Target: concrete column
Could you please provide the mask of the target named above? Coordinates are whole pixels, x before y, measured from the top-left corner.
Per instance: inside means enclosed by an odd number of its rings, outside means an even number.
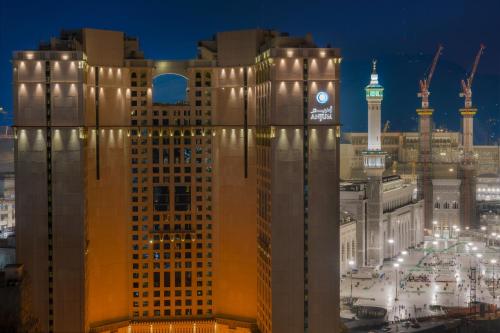
[[[383,246],[382,242],[383,236],[382,224],[383,204],[383,190],[381,173],[368,176],[367,195],[367,240],[367,266],[376,266],[382,264],[383,260]]]
[[[418,191],[419,199],[424,199],[424,227],[427,231],[432,230],[433,210],[432,166],[432,153],[431,149],[432,145],[432,119],[433,109],[417,109],[417,113],[419,116],[419,164]]]
[[[461,162],[461,168],[460,172],[462,180],[460,194],[460,224],[461,228],[470,227],[478,227],[478,220],[476,216],[475,209],[476,200],[475,195],[475,161],[473,147],[473,118],[477,111],[478,110],[474,108],[459,109],[462,116],[463,144],[463,158]]]

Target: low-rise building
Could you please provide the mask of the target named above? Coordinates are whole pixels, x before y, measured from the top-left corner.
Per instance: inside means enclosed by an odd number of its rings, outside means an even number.
[[[383,210],[381,239],[379,241],[383,248],[384,259],[392,258],[404,250],[416,246],[423,241],[423,201],[416,200],[416,184],[406,183],[399,175],[382,177],[383,191],[382,202]],[[341,183],[340,192],[340,207],[342,214],[342,220],[340,232],[340,260],[341,274],[345,274],[349,269],[349,261],[354,261],[354,265],[359,267],[368,265],[366,246],[368,241],[366,208],[368,199],[366,194],[367,186],[367,180],[355,180]]]
[[[434,235],[438,234],[440,237],[449,238],[453,237],[454,225],[457,229],[460,224],[460,191],[461,179],[432,179],[433,189],[433,219],[433,233]]]

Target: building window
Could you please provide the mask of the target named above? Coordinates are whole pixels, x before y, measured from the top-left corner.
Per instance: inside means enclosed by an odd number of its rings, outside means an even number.
[[[186,211],[190,210],[191,196],[190,191],[190,187],[186,186],[176,186],[175,189],[175,210],[178,211]]]
[[[168,186],[155,186],[153,190],[153,202],[154,210],[157,211],[168,211],[169,209],[169,193]],[[177,203],[177,199],[176,197],[176,201]]]

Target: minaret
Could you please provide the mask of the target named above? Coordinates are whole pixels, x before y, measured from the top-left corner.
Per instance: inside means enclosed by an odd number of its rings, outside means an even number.
[[[473,147],[473,120],[478,109],[472,106],[471,96],[472,94],[470,87],[464,88],[465,93],[460,94],[461,97],[465,96],[465,107],[460,109],[459,111],[462,117],[462,142],[463,154],[460,165],[461,190],[460,191],[460,223],[463,228],[468,227],[478,227],[475,211],[475,161]]]
[[[421,108],[416,110],[419,117],[419,172],[417,186],[418,184],[418,198],[424,200],[424,227],[427,233],[431,233],[433,220],[433,200],[432,169],[432,155],[431,151],[432,145],[432,120],[433,110],[429,106],[430,84],[443,47],[440,44],[433,60],[432,64],[428,73],[423,79],[419,81],[420,91],[417,96],[422,98],[421,103]]]
[[[368,106],[368,147],[367,151],[363,152],[364,168],[368,180],[367,189],[367,217],[366,221],[367,225],[364,229],[366,230],[366,252],[364,260],[365,266],[376,266],[382,264],[383,260],[383,240],[382,225],[383,203],[383,196],[382,175],[385,169],[385,154],[381,149],[381,104],[383,97],[383,88],[378,81],[378,75],[376,71],[376,62],[374,59],[370,83],[365,89]]]
[[[463,228],[468,227],[478,227],[477,218],[475,212],[475,161],[473,149],[473,120],[477,110],[470,105],[466,105],[466,107],[459,110],[462,117],[462,125],[463,155],[460,166],[461,176],[461,188],[460,199],[461,197],[460,210],[460,223]]]
[[[462,91],[459,96],[464,98],[464,108],[459,110],[462,117],[462,137],[463,157],[461,161],[461,205],[460,209],[461,213],[461,226],[466,227],[470,226],[474,227],[478,227],[478,220],[475,214],[475,161],[473,149],[473,119],[478,109],[472,106],[472,85],[479,62],[485,47],[482,43],[478,52],[476,55],[471,72],[467,78],[461,81]]]
[[[431,149],[432,133],[432,123],[433,109],[428,107],[428,102],[426,105],[422,102],[422,108],[417,109],[416,111],[419,117],[419,164],[418,187],[418,193],[419,199],[424,199],[424,227],[427,233],[432,232],[433,212],[433,196],[432,173],[432,153]]]

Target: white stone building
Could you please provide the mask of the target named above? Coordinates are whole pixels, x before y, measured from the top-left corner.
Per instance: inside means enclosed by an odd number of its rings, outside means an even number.
[[[416,201],[416,185],[406,183],[398,176],[383,177],[383,189],[382,204],[383,208],[382,223],[382,230],[380,242],[384,259],[394,257],[406,249],[414,247],[423,241],[424,232],[423,225],[423,201]],[[354,261],[356,267],[368,266],[366,252],[367,236],[366,228],[367,218],[366,213],[367,199],[366,192],[367,186],[366,181],[352,181],[341,183],[340,200],[340,207],[342,214],[342,220],[340,228],[340,260],[341,274],[345,274],[349,269],[349,260]],[[353,246],[356,250],[353,255]]]
[[[447,238],[455,237],[452,233],[454,229],[453,226],[460,227],[460,191],[461,179],[432,179],[433,189],[433,234],[438,234],[442,237]]]

